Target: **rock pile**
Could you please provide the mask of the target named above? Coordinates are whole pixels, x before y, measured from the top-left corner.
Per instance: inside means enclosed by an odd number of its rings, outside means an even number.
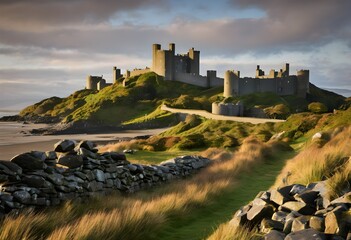
[[[233,226],[246,226],[252,229],[257,227],[260,232],[265,234],[263,239],[272,240],[291,240],[302,239],[311,240],[316,239],[320,240],[327,239],[331,239],[335,240],[342,239],[351,239],[351,192],[346,193],[341,197],[329,202],[326,193],[326,184],[324,180],[323,182],[313,183],[306,186],[296,184],[283,187],[279,189],[261,192],[256,197],[252,202],[238,210],[230,222]]]
[[[171,179],[183,177],[193,173],[199,169],[206,166],[210,163],[209,159],[198,156],[187,156],[175,158],[162,163],[159,165],[146,165],[132,164],[128,162],[125,155],[115,152],[107,152],[100,154],[93,143],[88,141],[83,141],[78,144],[74,141],[70,140],[64,140],[55,144],[54,151],[44,152],[34,151],[21,154],[14,157],[9,161],[0,161],[0,217],[11,212],[15,213],[19,210],[26,207],[39,207],[57,205],[64,201],[72,199],[82,199],[96,195],[104,195],[116,190],[130,193],[138,190],[142,188],[149,187]]]

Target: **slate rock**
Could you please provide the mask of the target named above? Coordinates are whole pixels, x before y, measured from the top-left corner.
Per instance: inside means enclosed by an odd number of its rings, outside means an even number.
[[[335,211],[330,212],[326,214],[325,219],[325,233],[328,234],[335,234],[339,235],[343,237],[346,237],[348,233],[349,224],[345,221],[344,216],[345,211],[342,210],[342,208],[340,208]]]
[[[29,203],[31,199],[31,195],[26,191],[15,191],[13,194],[14,199],[15,199],[19,202],[24,204]]]
[[[283,223],[270,219],[263,219],[260,224],[260,231],[263,233],[268,233],[272,230],[277,230],[282,231],[284,226]]]
[[[46,153],[45,152],[37,151],[31,151],[30,154],[35,157],[42,160],[43,161],[45,161],[46,157]]]
[[[273,189],[271,192],[270,200],[279,205],[283,205],[286,202],[291,200],[291,195],[290,197],[289,192],[277,190]]]
[[[291,211],[295,211],[302,214],[306,215],[310,215],[314,213],[317,210],[303,202],[293,201],[288,201],[282,205],[282,207]]]
[[[303,192],[294,196],[295,200],[300,201],[312,206],[315,205],[316,205],[316,200],[319,194],[319,192],[311,190],[307,190]]]
[[[245,225],[248,221],[247,216],[247,212],[250,210],[251,206],[248,205],[241,207],[239,210],[238,209],[229,223],[234,226],[237,227],[237,226],[241,226]]]
[[[309,189],[307,188],[303,185],[299,184],[294,184],[291,190],[290,191],[290,195],[294,196],[296,194],[300,194],[305,191]]]
[[[261,222],[264,218],[271,218],[274,212],[274,208],[272,205],[268,205],[268,204],[266,205],[258,205],[252,206],[252,207],[247,213],[247,219],[253,224],[257,224]]]
[[[82,156],[78,155],[63,155],[65,156],[61,156],[58,160],[58,164],[65,166],[69,168],[77,168],[82,166],[83,164],[83,160]]]
[[[274,213],[272,217],[272,220],[278,221],[282,223],[284,223],[288,214],[288,213],[282,211],[278,211]]]
[[[31,175],[27,175],[22,178],[22,182],[28,185],[28,186],[38,188],[45,187],[46,183],[44,182],[46,182],[44,178],[40,176]]]
[[[16,164],[23,169],[28,170],[40,170],[45,168],[46,166],[46,165],[43,160],[36,157],[31,154],[32,153],[26,152],[28,153],[25,153],[17,155],[11,159],[11,162]]]
[[[284,239],[286,235],[282,232],[276,230],[272,230],[267,234],[265,235],[263,239],[266,240],[284,240]]]
[[[95,169],[92,171],[95,177],[96,181],[101,182],[105,182],[105,176],[104,172],[98,169]]]
[[[54,151],[57,152],[68,152],[74,150],[76,142],[72,140],[69,140],[65,139],[67,140],[62,140],[55,144],[54,147]]]
[[[309,222],[310,216],[306,216],[304,215],[299,217],[298,217],[294,219],[292,225],[291,232],[295,232],[300,231],[306,229],[310,228],[309,227]]]
[[[49,151],[45,152],[46,156],[46,160],[53,160],[57,159],[57,155],[55,151]]]
[[[6,167],[9,170],[17,174],[22,174],[22,168],[17,164],[13,162],[9,161],[0,160],[0,167],[1,169],[1,165]]]
[[[88,157],[93,159],[97,159],[99,158],[98,154],[95,153],[87,149],[83,148],[79,148],[77,152],[79,156],[80,154],[83,158],[87,159]]]
[[[324,232],[325,228],[324,218],[323,217],[313,216],[312,216],[309,221],[309,226],[314,229],[320,232]]]
[[[291,233],[286,236],[285,240],[327,240],[327,239],[324,233],[322,233],[310,228],[311,229],[305,229],[300,231],[294,232]]]
[[[82,140],[84,141],[79,142],[77,146],[78,150],[79,148],[83,148],[90,151],[93,151],[96,146],[96,144],[90,141]]]

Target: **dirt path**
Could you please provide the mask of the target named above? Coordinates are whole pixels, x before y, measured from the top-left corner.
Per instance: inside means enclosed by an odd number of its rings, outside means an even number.
[[[216,115],[208,112],[204,110],[186,109],[179,109],[167,107],[166,105],[162,105],[160,110],[168,111],[173,113],[192,114],[198,115],[209,119],[220,120],[224,120],[242,122],[246,122],[250,123],[255,124],[270,122],[283,122],[286,120],[274,119],[259,118],[245,117],[228,116],[220,115]]]

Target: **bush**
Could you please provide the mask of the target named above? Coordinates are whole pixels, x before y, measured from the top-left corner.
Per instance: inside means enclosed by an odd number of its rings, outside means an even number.
[[[198,148],[202,148],[206,146],[205,141],[205,139],[203,135],[201,134],[193,134],[185,137],[184,138],[178,145],[178,148],[182,150],[189,149]]]
[[[289,107],[283,104],[279,104],[272,107],[269,107],[264,109],[264,113],[270,117],[275,119],[278,118],[285,118],[289,116],[290,112]]]
[[[328,108],[323,103],[317,102],[313,102],[308,105],[308,110],[314,113],[324,113],[328,111]]]

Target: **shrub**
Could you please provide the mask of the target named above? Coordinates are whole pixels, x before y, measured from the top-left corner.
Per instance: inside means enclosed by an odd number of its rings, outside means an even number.
[[[289,110],[288,106],[287,106],[283,104],[279,104],[272,107],[269,107],[264,109],[265,114],[266,114],[270,117],[275,119],[278,118],[286,118],[290,114],[290,110]]]
[[[308,110],[314,113],[324,113],[328,111],[328,108],[323,103],[317,102],[313,102],[308,105]]]

